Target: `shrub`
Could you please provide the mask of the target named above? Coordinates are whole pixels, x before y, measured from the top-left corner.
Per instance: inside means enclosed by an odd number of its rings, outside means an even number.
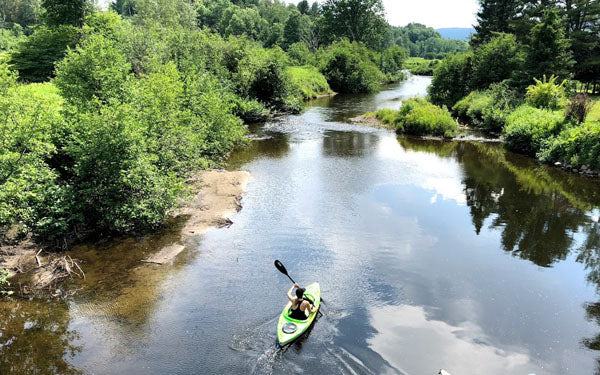
[[[298,42],[290,45],[288,48],[287,52],[290,58],[290,62],[294,65],[298,65],[300,66],[307,65],[315,63],[313,54],[310,51],[306,43],[302,42]]]
[[[436,59],[428,60],[423,58],[417,57],[410,57],[404,62],[404,67],[409,70],[411,74],[429,76],[433,76],[434,72],[440,61]]]
[[[379,60],[379,68],[387,77],[387,82],[396,82],[403,79],[406,79],[406,75],[401,72],[405,60],[407,56],[406,51],[399,46],[395,45],[387,49],[381,53]]]
[[[500,132],[504,128],[508,114],[516,107],[520,100],[514,91],[510,90],[506,84],[500,83],[490,85],[490,89],[482,92],[478,91],[474,91],[461,100],[452,108],[455,114],[461,119],[470,123],[475,126],[480,127],[487,131],[494,132]]]
[[[588,114],[592,108],[592,102],[588,95],[580,93],[570,99],[567,105],[567,110],[566,115],[567,119],[571,119],[580,124],[584,122]]]
[[[304,100],[315,98],[320,95],[333,93],[332,92],[326,79],[315,67],[309,65],[301,67],[297,66],[286,68],[286,73],[289,77],[294,95]]]
[[[564,114],[560,111],[552,111],[545,109],[539,109],[527,105],[523,105],[517,109],[506,118],[506,126],[504,130],[504,136],[506,140],[507,147],[512,150],[524,153],[533,156],[541,149],[544,143],[548,141],[553,137],[559,134],[563,127],[564,123]]]
[[[547,146],[539,155],[540,159],[547,162],[561,161],[576,167],[586,165],[591,168],[596,170],[600,170],[600,123],[588,122],[582,125],[563,130],[560,135],[547,144]]]
[[[514,78],[515,73],[523,68],[524,60],[525,59],[522,47],[517,41],[515,36],[511,34],[498,33],[487,43],[480,46],[474,51],[473,66],[473,71],[471,79],[471,87],[474,89],[486,89],[491,84]]]
[[[355,42],[351,43],[345,39],[341,41],[333,43],[326,52],[322,66],[321,71],[327,79],[330,86],[335,92],[350,93],[366,93],[378,91],[382,82],[387,78],[378,68],[373,61],[373,57],[370,51],[362,45]]]
[[[556,84],[557,76],[552,76],[548,80],[545,75],[542,80],[534,79],[536,85],[530,85],[527,89],[526,100],[529,105],[538,108],[543,108],[553,110],[563,108],[565,104],[565,91],[564,87],[567,81],[563,81],[560,85]]]
[[[451,107],[470,92],[470,80],[472,69],[473,52],[468,52],[449,56],[441,61],[435,70],[431,86],[428,89],[429,97],[433,104],[444,105]]]
[[[113,42],[100,35],[94,35],[85,41],[83,45],[69,51],[66,56],[57,66],[54,82],[61,91],[64,98],[71,104],[82,108],[95,101],[105,104],[111,99],[123,100],[123,86],[127,80],[131,69],[130,64],[126,62],[125,58],[116,48]]]
[[[377,112],[376,117],[385,124],[392,125],[396,127],[397,132],[415,135],[426,135],[441,136],[451,138],[455,136],[458,129],[457,124],[451,116],[447,109],[438,107],[421,98],[413,98],[405,101],[399,111],[394,111],[387,109],[381,110]]]
[[[70,26],[59,26],[54,28],[42,27],[38,27],[33,34],[23,41],[14,51],[11,55],[11,62],[12,68],[18,71],[21,80],[31,82],[41,82],[45,81],[54,75],[54,64],[64,57],[68,48],[72,48],[78,43],[80,36],[78,28]]]

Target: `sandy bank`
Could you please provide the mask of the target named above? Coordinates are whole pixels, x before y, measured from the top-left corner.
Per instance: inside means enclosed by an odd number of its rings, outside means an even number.
[[[350,122],[357,124],[362,125],[379,128],[391,129],[391,127],[385,124],[374,116],[360,115],[359,116],[349,119]]]
[[[179,209],[175,212],[174,217],[186,216],[186,221],[181,231],[181,241],[164,247],[158,252],[141,261],[148,263],[162,264],[171,260],[184,249],[183,243],[187,237],[200,235],[214,228],[230,226],[232,222],[228,216],[242,209],[241,199],[250,176],[249,172],[241,171],[232,171],[213,170],[202,172],[189,181],[197,192],[191,200],[183,202]]]
[[[184,220],[177,242],[166,245],[157,252],[146,257],[141,263],[162,264],[170,261],[185,248],[184,244],[186,239],[195,236],[200,235],[214,228],[224,227],[232,224],[229,216],[241,209],[241,199],[250,176],[249,172],[239,171],[232,172],[217,170],[199,172],[194,178],[188,180],[192,193],[191,199],[181,201],[179,209],[174,212],[172,216]],[[27,294],[36,290],[49,289],[58,281],[66,277],[84,277],[85,265],[79,265],[75,255],[71,258],[76,252],[70,251],[58,253],[45,251],[30,239],[16,245],[0,247],[0,268],[9,270],[12,285],[8,288],[20,294]]]

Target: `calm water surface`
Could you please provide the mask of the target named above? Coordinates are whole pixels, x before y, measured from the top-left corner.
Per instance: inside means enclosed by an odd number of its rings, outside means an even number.
[[[454,374],[595,374],[600,346],[600,304],[597,292],[600,281],[600,184],[539,165],[526,158],[504,151],[501,145],[478,142],[446,142],[398,137],[392,132],[347,124],[349,118],[373,109],[399,107],[403,98],[424,94],[429,78],[413,77],[376,95],[342,96],[316,101],[301,114],[252,128],[257,141],[232,155],[230,167],[251,171],[252,178],[243,201],[244,209],[232,218],[235,224],[186,242],[186,249],[171,266],[139,266],[138,258],[178,239],[173,230],[143,238],[82,246],[72,254],[83,261],[87,274],[86,281],[75,280],[64,290],[77,292],[55,301],[0,301],[0,374],[59,373],[114,374],[310,373],[315,374],[435,374],[441,367]],[[324,300],[323,314],[307,337],[283,351],[275,349],[275,327],[290,282],[272,266],[274,259],[281,259],[299,283],[321,282]]]

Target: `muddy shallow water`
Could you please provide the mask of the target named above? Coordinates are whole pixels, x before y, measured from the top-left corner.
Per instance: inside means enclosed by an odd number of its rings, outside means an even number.
[[[258,140],[231,156],[230,168],[247,170],[252,174],[241,212],[231,218],[235,224],[186,241],[186,248],[171,265],[139,265],[139,258],[177,240],[177,222],[167,231],[142,238],[81,246],[71,255],[83,261],[86,280],[74,280],[57,291],[66,297],[51,301],[0,301],[0,373],[171,374],[229,373],[434,374],[442,367],[453,374],[590,374],[596,371],[600,345],[600,304],[597,292],[600,281],[600,183],[537,164],[530,159],[504,151],[501,144],[474,142],[446,142],[398,137],[390,131],[347,124],[348,119],[377,108],[398,108],[404,98],[425,93],[429,78],[413,77],[376,95],[340,96],[314,101],[303,113],[251,128]],[[306,338],[283,351],[275,349],[275,326],[290,282],[273,267],[273,259],[280,259],[299,283],[321,282],[324,297],[323,314]]]

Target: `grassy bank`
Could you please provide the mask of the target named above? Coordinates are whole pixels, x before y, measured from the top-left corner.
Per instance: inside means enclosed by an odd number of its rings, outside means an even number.
[[[333,93],[325,77],[320,73],[316,67],[308,65],[306,66],[292,66],[287,68],[286,72],[291,82],[293,89],[294,95],[304,100],[314,99],[320,96],[327,95],[332,95]]]

